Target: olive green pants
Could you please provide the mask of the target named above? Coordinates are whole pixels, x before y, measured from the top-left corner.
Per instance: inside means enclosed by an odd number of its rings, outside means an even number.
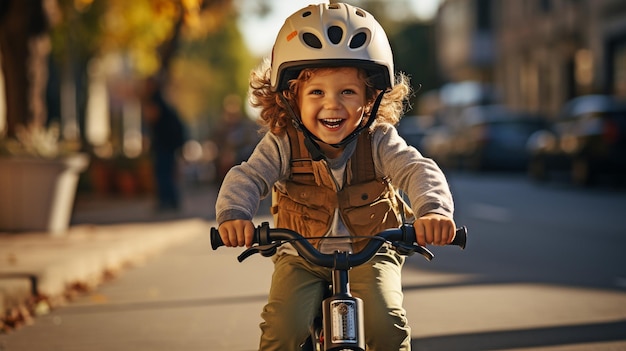
[[[320,309],[324,289],[332,278],[330,270],[310,264],[300,257],[285,254],[274,257],[275,266],[268,301],[261,315],[264,321],[260,325],[262,333],[259,350],[264,351],[283,351],[300,350],[299,346],[310,334],[309,328]],[[410,331],[403,306],[403,294],[401,288],[401,271],[405,258],[384,247],[374,258],[364,265],[354,268],[349,272],[351,294],[363,300],[365,338],[368,351],[397,350],[410,350]]]

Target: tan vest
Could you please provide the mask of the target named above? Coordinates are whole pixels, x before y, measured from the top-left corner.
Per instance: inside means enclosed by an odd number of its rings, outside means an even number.
[[[282,191],[274,186],[272,211],[276,227],[292,229],[307,237],[322,237],[329,231],[336,208],[338,208],[342,219],[352,236],[370,236],[383,230],[401,226],[404,217],[413,217],[411,210],[402,200],[387,178],[376,178],[372,153],[370,133],[364,132],[359,135],[356,149],[346,168],[343,190],[338,190],[329,167],[325,161],[313,161],[304,144],[304,135],[290,125],[287,129],[291,151],[291,174]],[[363,238],[354,240],[355,251],[359,251],[368,242]],[[311,240],[312,244],[317,246],[320,240]]]

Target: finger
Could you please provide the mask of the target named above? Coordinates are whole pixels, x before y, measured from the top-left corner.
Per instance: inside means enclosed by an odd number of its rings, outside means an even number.
[[[448,235],[443,225],[443,223],[435,223],[433,230],[434,230],[434,237],[433,241],[435,245],[445,245],[447,242]]]
[[[423,223],[425,230],[425,240],[428,245],[431,245],[436,244],[436,240],[438,235],[437,230],[437,228],[433,220],[428,219],[423,221]]]
[[[231,246],[227,227],[221,226],[218,229],[219,234],[224,246],[229,247]]]
[[[243,227],[243,225],[235,222],[234,225],[229,232],[229,235],[232,247],[238,247],[243,246],[244,242]]]
[[[240,225],[237,226],[237,229],[235,233],[235,240],[236,246],[240,247],[244,245],[245,243],[245,236],[244,231],[245,225],[240,224]]]
[[[237,231],[238,231],[236,227],[232,227],[228,229],[228,234],[230,245],[230,247],[235,247],[239,246],[237,236]]]
[[[442,221],[437,221],[435,230],[437,238],[436,239],[437,245],[446,245],[452,242],[454,238],[455,234],[455,226],[453,221],[445,220],[440,220]]]
[[[253,243],[254,231],[254,226],[251,222],[247,222],[244,229],[245,246],[247,247],[251,247]]]
[[[414,223],[414,227],[416,232],[416,236],[417,242],[419,245],[424,246],[432,243],[432,235],[429,234],[429,230],[427,226],[427,221],[421,220],[419,220]]]
[[[454,240],[456,236],[456,228],[453,224],[450,228],[448,236],[448,241],[447,239],[446,245],[447,245],[451,244]]]
[[[447,233],[447,239],[445,244],[447,245],[449,244],[455,239],[456,235],[456,226],[453,220],[448,222]]]

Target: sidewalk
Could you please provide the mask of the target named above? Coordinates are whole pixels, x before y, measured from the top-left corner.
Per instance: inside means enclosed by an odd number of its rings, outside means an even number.
[[[213,224],[216,191],[215,187],[186,188],[181,212],[153,212],[152,199],[148,197],[136,198],[99,198],[82,195],[77,197],[71,225],[66,235],[58,237],[51,236],[46,233],[0,233],[0,318],[6,318],[8,326],[3,326],[0,319],[0,334],[3,328],[11,328],[12,323],[27,323],[32,314],[45,313],[48,308],[64,304],[74,292],[93,288],[126,268],[136,265],[172,246],[180,244],[202,235],[208,235],[209,229]]]

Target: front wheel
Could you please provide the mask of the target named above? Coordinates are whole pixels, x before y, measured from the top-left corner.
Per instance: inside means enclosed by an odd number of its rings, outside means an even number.
[[[324,351],[323,340],[323,336],[322,317],[316,317],[310,329],[310,335],[301,346],[301,351]]]

